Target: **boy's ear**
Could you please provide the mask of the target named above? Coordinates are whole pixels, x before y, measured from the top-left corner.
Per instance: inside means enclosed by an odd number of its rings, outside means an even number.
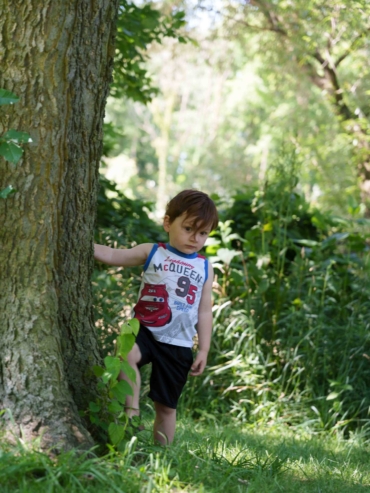
[[[167,214],[166,216],[165,214],[163,222],[163,227],[166,232],[169,232],[170,222],[170,218]]]

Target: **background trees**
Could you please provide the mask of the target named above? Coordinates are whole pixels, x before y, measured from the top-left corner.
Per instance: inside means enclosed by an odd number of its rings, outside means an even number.
[[[148,67],[154,81],[161,90],[147,109],[116,101],[108,106],[108,119],[117,123],[126,119],[126,138],[122,140],[122,150],[138,162],[138,176],[131,181],[131,194],[149,197],[154,191],[144,184],[153,180],[157,183],[158,156],[155,143],[160,131],[154,115],[158,108],[162,114],[169,99],[173,99],[169,142],[166,165],[168,174],[167,187],[197,186],[226,195],[236,187],[256,183],[262,179],[267,165],[275,160],[285,142],[293,143],[305,164],[300,175],[300,186],[309,200],[339,212],[363,211],[366,203],[367,135],[368,115],[367,100],[369,64],[368,44],[369,13],[367,3],[321,2],[233,2],[224,0],[217,3],[204,2],[181,2],[187,13],[188,23],[186,33],[198,43],[182,45],[172,40],[150,47],[151,58]]]

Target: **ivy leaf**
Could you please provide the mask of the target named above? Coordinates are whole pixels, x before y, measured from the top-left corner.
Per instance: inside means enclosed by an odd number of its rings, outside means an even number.
[[[14,164],[17,164],[18,162],[21,158],[23,153],[23,149],[19,146],[16,144],[12,142],[4,142],[0,144],[0,155],[2,155],[5,159]]]
[[[2,137],[4,139],[8,141],[8,142],[11,141],[15,143],[21,144],[22,143],[29,143],[33,142],[29,134],[25,132],[20,132],[13,129],[11,129],[5,133]]]
[[[14,193],[15,193],[16,190],[11,186],[13,185],[10,185],[4,189],[0,191],[0,198],[6,199],[8,196]]]
[[[121,404],[125,404],[125,402],[127,395],[133,396],[133,391],[131,387],[128,383],[128,382],[124,380],[120,380],[117,385],[110,390],[112,394]]]
[[[113,445],[117,445],[121,442],[124,437],[125,433],[125,427],[114,423],[110,423],[108,429],[108,434],[111,441]]]
[[[131,367],[127,361],[121,361],[121,363],[120,367],[123,372],[131,381],[135,383],[136,381],[136,374],[135,370]]]
[[[19,97],[18,97],[13,93],[4,89],[0,89],[0,105],[4,105],[11,104],[15,103],[19,101]]]

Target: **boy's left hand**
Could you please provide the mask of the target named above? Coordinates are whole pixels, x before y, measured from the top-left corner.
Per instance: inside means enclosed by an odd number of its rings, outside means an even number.
[[[208,352],[200,350],[197,354],[196,358],[191,367],[191,370],[190,375],[194,376],[198,376],[202,374],[205,368],[207,361]]]

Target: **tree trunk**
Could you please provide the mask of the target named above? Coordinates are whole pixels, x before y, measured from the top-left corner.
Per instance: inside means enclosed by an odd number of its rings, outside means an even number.
[[[21,98],[13,107],[1,106],[0,134],[11,128],[28,132],[34,143],[26,145],[23,159],[15,167],[0,157],[0,190],[11,183],[18,192],[4,200],[0,200],[0,313],[0,406],[10,411],[16,425],[11,432],[22,433],[28,438],[40,434],[45,447],[57,445],[65,449],[76,446],[85,448],[94,444],[77,411],[88,407],[89,396],[95,391],[90,367],[100,360],[93,320],[90,278],[93,267],[92,246],[104,110],[111,74],[114,51],[114,38],[118,0],[83,0],[57,1],[7,0],[0,10],[0,87],[12,91]],[[4,421],[5,428],[11,429],[10,418]]]

